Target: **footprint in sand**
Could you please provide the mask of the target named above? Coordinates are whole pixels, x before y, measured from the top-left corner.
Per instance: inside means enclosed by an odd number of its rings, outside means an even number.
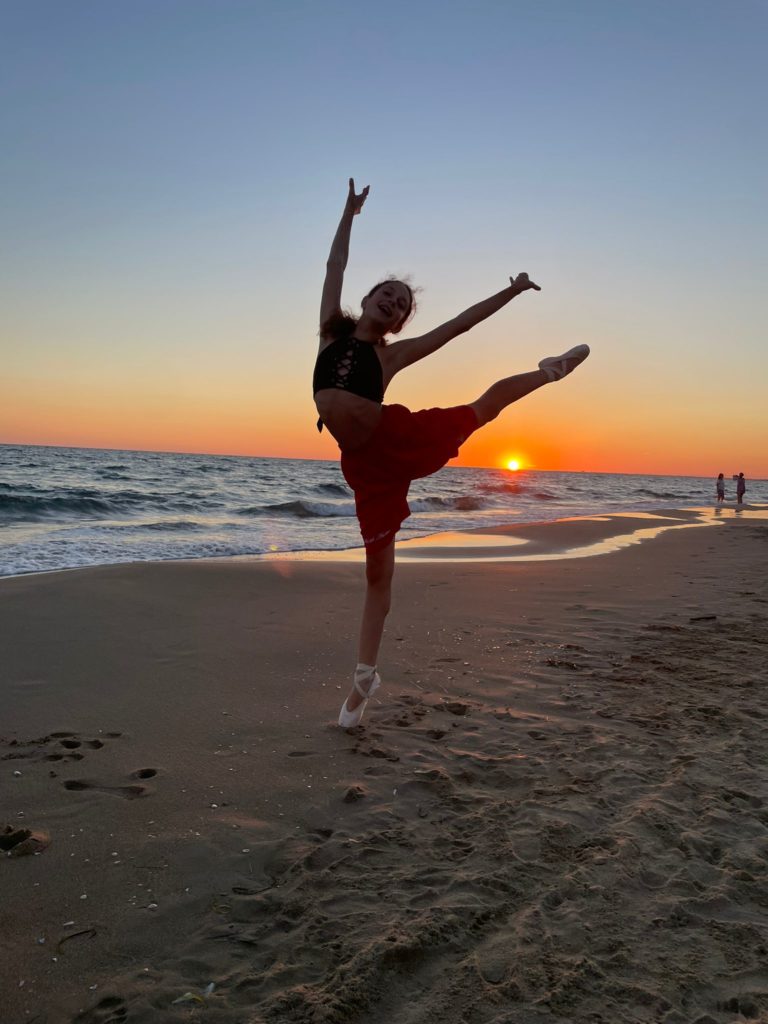
[[[365,757],[383,759],[392,762],[396,762],[401,759],[394,751],[374,745],[370,745],[365,743],[360,743],[352,748],[352,753],[361,755]]]
[[[7,741],[6,745],[13,749],[1,755],[0,760],[23,759],[53,761],[72,760],[77,761],[82,760],[88,750],[98,750],[105,746],[104,739],[97,737],[84,737],[72,731],[55,731],[41,737],[25,740],[14,739]],[[108,732],[103,735],[105,739],[115,739],[121,736],[121,732]]]
[[[353,803],[365,798],[368,794],[368,790],[364,786],[355,784],[347,789],[343,797],[343,801],[347,803]]]
[[[721,1000],[716,1003],[716,1007],[718,1011],[730,1014],[739,1014],[740,1017],[750,1019],[757,1019],[760,1012],[758,1001],[748,993],[741,995],[732,997],[726,1000]],[[762,986],[755,986],[758,992]]]
[[[126,1020],[128,1012],[125,1002],[121,998],[114,996],[108,996],[101,999],[93,1008],[80,1012],[73,1019],[73,1024],[119,1024]]]
[[[95,781],[84,779],[65,780],[63,784],[64,788],[70,791],[80,791],[93,790],[131,800],[147,796],[151,791],[150,787],[138,784],[119,786],[107,786]],[[131,773],[130,778],[137,779],[146,779],[155,777],[158,773],[157,769],[147,768],[142,768]]]
[[[417,697],[406,694],[401,694],[392,710],[380,716],[378,725],[384,728],[392,726],[399,728],[409,728],[430,713],[430,708]]]
[[[0,832],[0,849],[9,857],[17,857],[41,853],[50,845],[50,834],[42,830],[15,827],[7,824]]]
[[[80,779],[81,780],[68,780],[63,783],[64,788],[71,791],[79,791],[92,790],[112,795],[119,796],[125,799],[136,799],[147,795],[150,791],[147,786],[135,785],[113,787],[101,785],[93,781]]]
[[[470,704],[459,701],[448,701],[443,703],[442,708],[452,714],[458,716],[464,716],[468,714],[470,710]]]

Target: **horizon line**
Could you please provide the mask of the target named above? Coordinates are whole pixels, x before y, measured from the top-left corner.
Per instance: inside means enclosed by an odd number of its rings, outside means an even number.
[[[139,454],[155,454],[186,455],[198,457],[257,459],[322,462],[337,463],[337,458],[324,459],[298,456],[278,456],[213,452],[179,451],[160,449],[107,448],[79,445],[62,445],[0,441],[0,447],[19,447],[50,448],[60,450],[120,452]],[[710,479],[712,474],[630,472],[582,469],[574,470],[552,470],[531,466],[514,471],[507,470],[502,466],[474,465],[448,465],[449,469],[481,469],[512,473],[518,475],[528,472],[599,475],[648,476],[665,478]],[[768,482],[768,478],[758,477],[746,477],[755,482]]]

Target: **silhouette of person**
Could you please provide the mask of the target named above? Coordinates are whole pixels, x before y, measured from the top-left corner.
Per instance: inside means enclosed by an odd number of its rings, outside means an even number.
[[[724,475],[721,471],[718,476],[716,484],[717,499],[718,503],[723,502],[725,497],[724,480]]]
[[[737,503],[742,504],[743,500],[743,496],[746,490],[746,483],[743,471],[738,474],[736,493],[737,495]]]

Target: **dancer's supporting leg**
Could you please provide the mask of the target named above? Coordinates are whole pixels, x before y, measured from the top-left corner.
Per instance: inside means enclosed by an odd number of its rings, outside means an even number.
[[[394,569],[394,555],[395,543],[393,539],[382,551],[366,553],[366,580],[367,586],[359,641],[358,662],[372,666],[376,665],[385,620],[391,606],[391,585]]]
[[[359,639],[358,658],[358,668],[355,674],[357,682],[362,690],[368,694],[375,677],[373,669],[376,665],[386,617],[390,609],[391,599],[391,585],[394,569],[394,554],[395,544],[393,539],[382,551],[366,552],[366,576],[367,586]],[[345,708],[347,712],[354,712],[365,698],[354,685],[346,701]]]

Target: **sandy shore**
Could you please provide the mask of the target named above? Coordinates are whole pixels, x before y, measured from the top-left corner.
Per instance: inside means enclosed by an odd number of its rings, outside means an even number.
[[[0,580],[0,825],[38,834],[37,854],[3,857],[0,924],[3,1024],[89,1022],[498,1024],[768,1021],[768,520],[749,510],[719,517],[665,511],[659,521],[616,516],[522,529],[488,540],[445,538],[403,547],[381,665],[385,685],[359,729],[345,734],[334,725],[354,650],[361,582],[359,564],[305,561],[144,564]],[[521,550],[540,558],[477,562]],[[643,543],[615,541],[655,528]],[[594,544],[611,554],[578,557]]]

